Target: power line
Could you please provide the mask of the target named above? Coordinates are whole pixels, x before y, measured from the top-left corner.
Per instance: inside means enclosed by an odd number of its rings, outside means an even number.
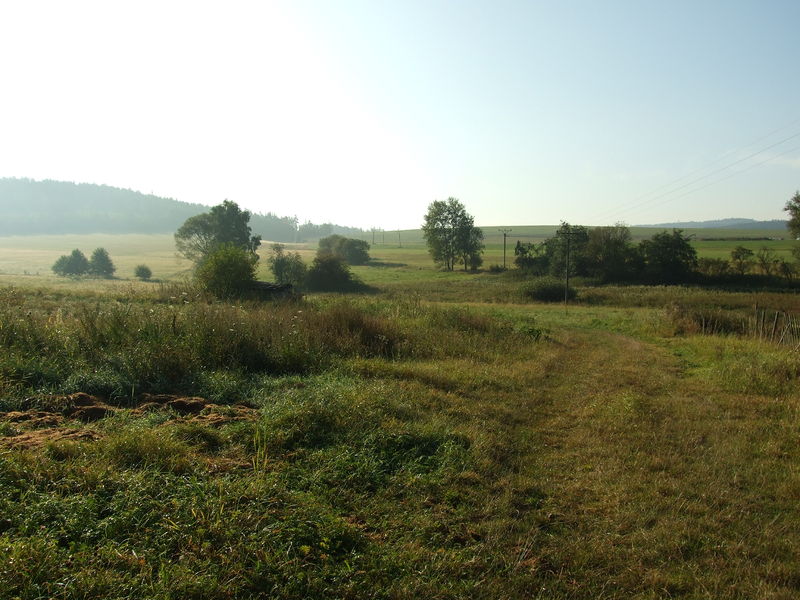
[[[725,156],[735,152],[739,152],[773,136],[777,132],[782,131],[799,123],[800,118],[789,124],[781,127],[737,150],[728,152],[720,158],[699,169],[693,171],[658,187],[628,203],[617,207],[601,211],[589,219],[590,221],[600,218],[607,218],[611,216],[643,207],[650,203],[675,193],[692,185],[735,166],[786,142],[800,136],[800,131],[791,135],[732,162],[722,167],[713,170],[689,181],[673,189],[669,190],[650,198],[654,194],[666,188],[670,188],[697,173],[703,172],[710,167],[721,162]]]
[[[746,167],[735,172],[715,180],[697,188],[688,191],[674,198],[667,199],[652,206],[660,206],[670,201],[678,199],[695,193],[720,182],[731,178],[757,167],[775,160],[793,152],[800,151],[800,145],[791,149]]]

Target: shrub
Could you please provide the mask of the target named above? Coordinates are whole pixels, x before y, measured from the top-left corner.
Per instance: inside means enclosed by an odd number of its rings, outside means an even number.
[[[551,277],[541,277],[525,284],[521,291],[524,298],[544,302],[556,302],[563,301],[565,297],[565,292],[564,283],[558,279]],[[577,294],[576,290],[571,287],[567,290],[567,299],[571,300],[576,298]]]
[[[301,286],[306,277],[307,269],[305,264],[300,256],[298,252],[290,253],[284,252],[284,245],[276,243],[272,247],[273,254],[269,257],[268,261],[276,282],[280,284],[290,284],[296,286]]]
[[[256,260],[253,254],[233,244],[223,244],[209,254],[199,265],[196,271],[196,277],[200,285],[206,290],[219,298],[228,298],[239,297],[245,294],[250,288],[255,279]]]
[[[354,277],[346,263],[338,257],[330,254],[319,255],[315,258],[306,278],[306,286],[309,290],[316,291],[337,291],[341,292],[353,290],[359,286],[359,281]]]
[[[357,239],[349,238],[335,234],[319,240],[319,245],[318,254],[330,254],[339,258],[350,265],[361,265],[365,264],[370,260],[369,251],[370,246],[366,241]]]
[[[730,264],[727,260],[720,258],[712,258],[704,257],[698,259],[698,271],[704,275],[714,277],[722,277],[728,274],[730,270]]]
[[[135,277],[145,281],[149,280],[152,276],[152,271],[147,265],[141,264],[135,267],[134,273]]]
[[[85,255],[78,249],[74,249],[69,256],[63,255],[58,259],[52,267],[52,269],[57,275],[66,276],[78,276],[86,274],[89,270],[89,262]]]

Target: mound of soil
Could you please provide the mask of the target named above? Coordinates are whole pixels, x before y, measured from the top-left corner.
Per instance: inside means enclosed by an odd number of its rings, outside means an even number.
[[[40,399],[37,403],[51,408],[51,410],[41,410],[15,411],[0,413],[0,422],[12,423],[16,432],[0,437],[0,446],[33,448],[59,440],[92,441],[102,437],[99,432],[86,427],[67,426],[69,421],[77,420],[88,424],[120,412],[128,412],[136,416],[149,411],[168,410],[177,414],[180,418],[214,427],[218,427],[234,421],[256,420],[258,413],[251,407],[241,405],[220,406],[200,397],[186,397],[162,394],[158,395],[143,394],[134,408],[113,407],[97,397],[82,392],[63,396],[51,396]]]

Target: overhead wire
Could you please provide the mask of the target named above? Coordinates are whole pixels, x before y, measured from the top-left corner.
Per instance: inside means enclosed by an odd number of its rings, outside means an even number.
[[[800,137],[800,132],[795,133],[745,156],[695,178],[676,187],[674,186],[695,174],[700,173],[724,160],[726,156],[740,152],[757,144],[781,131],[788,129],[800,123],[800,119],[796,119],[788,124],[778,128],[750,143],[738,149],[729,151],[720,158],[704,166],[658,187],[626,204],[598,212],[588,220],[593,221],[636,210],[689,187],[755,157],[792,139]],[[752,166],[757,166],[777,157],[772,158]],[[659,194],[657,193],[666,188],[672,188]],[[698,191],[709,186],[704,186],[693,191]],[[749,168],[739,171],[735,174],[749,170]],[[682,197],[694,192],[690,192],[677,197]],[[721,181],[728,178],[727,176],[716,181]],[[657,204],[662,205],[670,200]]]
[[[791,153],[800,151],[800,146],[797,146],[774,156],[769,157],[761,161],[748,166],[733,173],[724,176],[697,188],[692,189],[673,198],[669,198],[653,206],[660,206],[669,202],[670,201],[679,199],[707,188],[720,182],[741,174],[752,169],[775,160]]]

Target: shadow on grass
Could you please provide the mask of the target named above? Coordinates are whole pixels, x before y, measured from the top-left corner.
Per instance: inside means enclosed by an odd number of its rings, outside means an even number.
[[[406,267],[409,265],[406,263],[402,263],[379,261],[374,261],[370,260],[365,266],[383,268],[393,268]]]

